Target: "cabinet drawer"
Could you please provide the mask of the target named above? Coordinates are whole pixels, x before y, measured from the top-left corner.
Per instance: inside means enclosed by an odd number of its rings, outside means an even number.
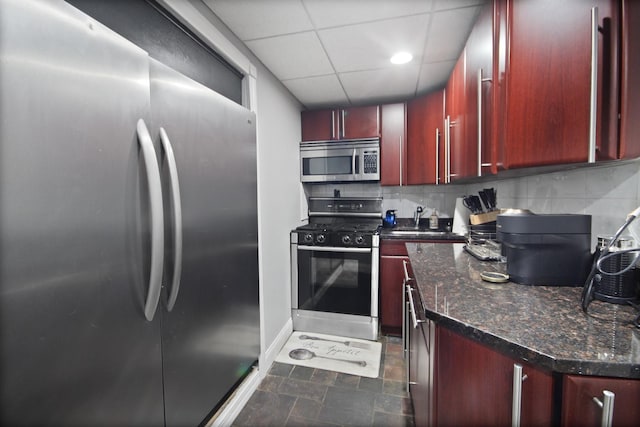
[[[391,256],[409,256],[405,245],[406,242],[402,240],[386,240],[382,239],[380,245],[380,255]]]

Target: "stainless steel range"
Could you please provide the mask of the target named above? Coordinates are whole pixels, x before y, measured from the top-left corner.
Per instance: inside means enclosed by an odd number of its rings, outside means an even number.
[[[375,340],[378,333],[379,235],[378,229],[382,222],[382,198],[309,198],[309,224],[301,226],[291,232],[292,310],[293,330],[321,333]]]

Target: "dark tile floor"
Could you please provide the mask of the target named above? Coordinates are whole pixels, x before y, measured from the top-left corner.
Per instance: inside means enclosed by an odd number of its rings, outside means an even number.
[[[378,378],[370,378],[351,375],[324,370],[278,363],[274,364],[233,424],[238,427],[271,426],[414,426],[410,399],[405,389],[405,372],[401,338],[392,337],[381,337],[382,355],[380,371]]]

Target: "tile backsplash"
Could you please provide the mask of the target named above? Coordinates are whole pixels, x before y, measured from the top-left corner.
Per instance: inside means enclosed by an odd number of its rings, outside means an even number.
[[[476,184],[457,184],[437,186],[432,185],[393,187],[382,187],[377,184],[336,184],[305,185],[306,196],[332,196],[335,189],[340,190],[342,196],[383,196],[383,209],[398,209],[398,217],[412,217],[416,207],[421,204],[425,209],[423,216],[428,216],[434,208],[442,216],[453,216],[456,198],[468,194],[475,194],[479,190],[490,187],[497,188],[498,208],[525,208],[537,213],[576,213],[592,215],[592,238],[594,245],[598,235],[611,235],[622,225],[627,214],[640,205],[640,161],[618,163],[522,177],[480,182]],[[640,234],[640,219],[631,227]]]

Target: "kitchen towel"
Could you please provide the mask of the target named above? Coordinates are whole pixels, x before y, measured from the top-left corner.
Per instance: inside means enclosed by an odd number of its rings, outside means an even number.
[[[294,331],[276,358],[277,362],[333,371],[372,378],[377,378],[379,374],[382,344],[377,342],[329,335]]]

